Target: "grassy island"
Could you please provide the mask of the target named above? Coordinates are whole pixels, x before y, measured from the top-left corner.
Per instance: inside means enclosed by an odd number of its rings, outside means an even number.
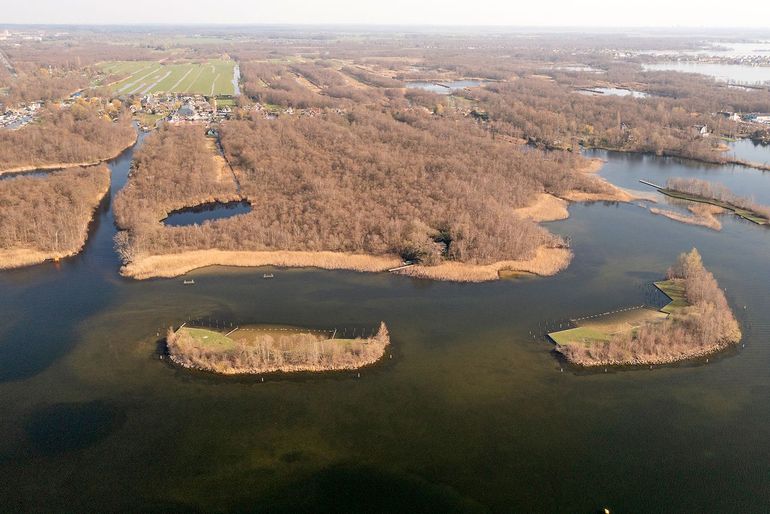
[[[585,367],[619,365],[641,365],[664,364],[687,360],[717,352],[737,343],[741,337],[741,331],[723,293],[712,274],[705,269],[699,253],[694,248],[691,252],[682,254],[675,265],[669,271],[667,280],[654,284],[672,300],[659,311],[648,309],[629,310],[606,316],[591,318],[584,322],[579,322],[576,328],[548,334],[557,345],[555,349],[571,363]]]
[[[312,331],[282,327],[245,326],[226,334],[218,331],[200,328],[182,327],[176,331],[169,329],[167,336],[168,352],[172,361],[183,367],[223,374],[255,374],[277,372],[315,372],[358,369],[374,363],[381,359],[390,341],[388,330],[383,321],[376,333],[370,337],[346,338],[335,337],[337,333]]]

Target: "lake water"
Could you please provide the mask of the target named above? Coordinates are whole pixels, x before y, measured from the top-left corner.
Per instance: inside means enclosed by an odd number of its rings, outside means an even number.
[[[699,63],[691,62],[669,62],[667,63],[647,64],[643,65],[644,70],[649,71],[658,71],[667,70],[691,73],[697,73],[714,77],[719,81],[743,84],[761,84],[770,80],[770,66],[756,66],[732,64]]]
[[[259,511],[546,512],[592,512],[604,507],[620,512],[764,511],[770,499],[770,322],[769,318],[770,232],[734,217],[723,217],[723,232],[677,223],[632,204],[596,203],[570,206],[571,218],[548,226],[571,239],[576,258],[568,269],[555,277],[476,284],[437,283],[384,274],[309,270],[212,268],[191,273],[197,285],[184,286],[181,279],[138,281],[121,279],[111,241],[115,231],[108,200],[103,206],[83,254],[60,262],[0,273],[0,501],[5,511]],[[661,277],[679,253],[696,245],[723,287],[742,325],[745,345],[716,359],[661,369],[588,373],[562,369],[544,335],[566,319],[641,303],[649,298],[650,282]],[[375,326],[382,319],[388,323],[393,339],[393,358],[372,369],[319,376],[226,378],[178,370],[159,358],[160,333],[190,317],[253,323],[275,323],[320,328]],[[596,152],[609,161],[602,175],[639,189],[638,177],[662,181],[669,175],[717,178],[739,188],[767,191],[768,177],[741,167],[702,166],[670,159]],[[125,183],[131,151],[112,162],[113,194]],[[266,270],[275,274],[275,280],[261,280]]]
[[[202,204],[195,207],[172,211],[163,222],[166,226],[186,226],[196,224],[201,224],[207,221],[212,221],[250,212],[251,208],[248,202],[217,202]]]
[[[770,145],[762,144],[748,139],[744,139],[729,144],[730,148],[728,154],[742,160],[763,164],[770,164]]]
[[[598,88],[582,89],[576,91],[581,94],[593,96],[631,96],[635,98],[645,98],[650,95],[647,93],[623,88],[605,87],[596,87]]]
[[[420,82],[406,82],[406,88],[422,89],[439,94],[450,94],[454,91],[459,89],[482,86],[485,83],[483,81],[467,80],[459,80],[455,81]]]

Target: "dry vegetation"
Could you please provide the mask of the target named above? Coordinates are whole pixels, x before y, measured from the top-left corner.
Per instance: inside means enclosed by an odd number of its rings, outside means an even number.
[[[122,116],[116,121],[112,121],[109,117],[99,113],[101,105],[84,103],[75,105],[70,109],[60,109],[53,107],[44,112],[39,123],[33,123],[17,131],[0,130],[0,173],[41,168],[55,168],[93,164],[116,156],[135,141],[136,135],[128,116]]]
[[[127,231],[119,236],[118,246],[127,265],[123,272],[145,275],[149,257],[217,250],[215,263],[221,263],[225,252],[329,252],[336,256],[365,255],[418,261],[424,268],[444,264],[419,275],[460,280],[488,280],[496,277],[497,270],[510,268],[552,274],[567,265],[569,252],[562,241],[516,211],[543,193],[562,195],[576,191],[600,194],[613,190],[595,176],[574,171],[584,163],[580,157],[560,152],[546,154],[496,140],[469,120],[450,124],[419,111],[383,112],[362,108],[343,116],[331,113],[313,117],[282,117],[276,120],[231,121],[221,127],[224,150],[239,176],[240,192],[253,207],[250,213],[197,226],[166,227],[159,223],[168,211],[213,200],[230,200],[236,195],[233,182],[214,180],[212,158],[199,128],[171,128],[149,137],[137,156],[129,184],[115,201],[116,220]],[[243,255],[230,253],[234,265],[243,261]],[[478,273],[468,273],[467,266],[480,266]],[[544,257],[548,264],[533,262]],[[260,254],[245,260],[261,260]],[[162,267],[168,272],[167,258]]]
[[[175,363],[184,367],[224,374],[256,374],[276,372],[285,372],[351,370],[374,364],[383,357],[386,347],[391,343],[386,325],[382,322],[376,334],[368,338],[342,339],[332,339],[327,335],[300,332],[288,333],[246,329],[237,331],[226,337],[214,332],[182,328],[176,331],[169,329],[167,336],[167,346],[170,357]]]
[[[48,259],[73,255],[79,252],[86,241],[89,223],[97,206],[109,189],[109,170],[104,165],[96,167],[68,169],[51,173],[42,177],[20,176],[0,181],[0,269],[36,264]]]
[[[707,181],[691,178],[670,178],[667,182],[667,189],[711,200],[754,213],[766,219],[770,219],[770,207],[759,204],[750,198],[744,197],[737,195],[724,185]]]
[[[725,213],[724,209],[717,206],[705,204],[695,204],[686,206],[691,213],[690,215],[666,209],[654,208],[649,209],[654,214],[661,215],[680,222],[695,225],[703,226],[718,231],[722,229],[722,225],[715,215]]]
[[[663,364],[695,358],[722,350],[738,342],[741,337],[741,331],[723,293],[712,274],[706,270],[696,249],[679,257],[678,262],[669,270],[668,275],[674,286],[683,289],[686,305],[673,310],[668,318],[660,322],[644,324],[636,330],[614,335],[610,341],[558,345],[557,349],[569,362],[582,366],[631,365]]]

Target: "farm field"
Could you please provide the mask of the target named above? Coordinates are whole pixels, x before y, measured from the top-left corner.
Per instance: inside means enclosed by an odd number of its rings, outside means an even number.
[[[102,69],[109,73],[124,74],[131,74],[126,78],[112,85],[116,92],[123,94],[134,94],[139,95],[151,93],[184,93],[208,95],[231,95],[235,93],[232,81],[235,62],[230,60],[211,60],[204,63],[194,63],[164,64],[153,61],[115,61],[102,64]]]

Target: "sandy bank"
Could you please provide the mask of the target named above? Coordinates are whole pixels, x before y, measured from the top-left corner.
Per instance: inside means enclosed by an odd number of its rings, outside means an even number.
[[[332,270],[336,269],[366,272],[383,272],[401,265],[401,259],[396,256],[379,256],[330,252],[270,251],[239,251],[199,250],[173,254],[141,256],[121,268],[121,275],[141,280],[151,278],[169,278],[179,276],[195,269],[212,266],[258,267],[263,266],[298,267],[312,267]],[[565,268],[573,256],[567,248],[540,248],[532,259],[502,261],[487,265],[477,265],[454,262],[448,262],[435,266],[412,266],[396,273],[417,277],[460,282],[479,282],[499,279],[500,270],[517,271],[545,275],[552,275]]]
[[[332,270],[341,269],[368,272],[380,272],[401,265],[401,259],[395,256],[376,256],[335,252],[275,251],[243,251],[198,250],[172,254],[140,256],[121,268],[121,274],[139,280],[158,277],[175,277],[196,269],[211,266],[257,267],[262,266],[305,267],[313,267]]]
[[[517,209],[514,212],[521,217],[537,222],[544,222],[561,220],[569,218],[568,205],[567,201],[547,193],[540,193],[537,197],[534,203],[526,207]]]
[[[413,266],[397,272],[397,273],[415,277],[437,280],[464,282],[479,282],[490,281],[500,279],[500,271],[522,272],[545,276],[554,275],[568,266],[572,258],[572,252],[566,248],[552,248],[540,247],[533,258],[528,260],[511,260],[501,261],[486,265],[478,265],[455,262],[447,262],[434,266]]]
[[[654,214],[661,215],[673,220],[684,223],[706,227],[718,231],[722,229],[722,224],[714,215],[725,212],[725,210],[717,206],[701,204],[697,206],[690,206],[689,209],[694,215],[688,215],[674,211],[656,208],[651,208],[650,211]]]

